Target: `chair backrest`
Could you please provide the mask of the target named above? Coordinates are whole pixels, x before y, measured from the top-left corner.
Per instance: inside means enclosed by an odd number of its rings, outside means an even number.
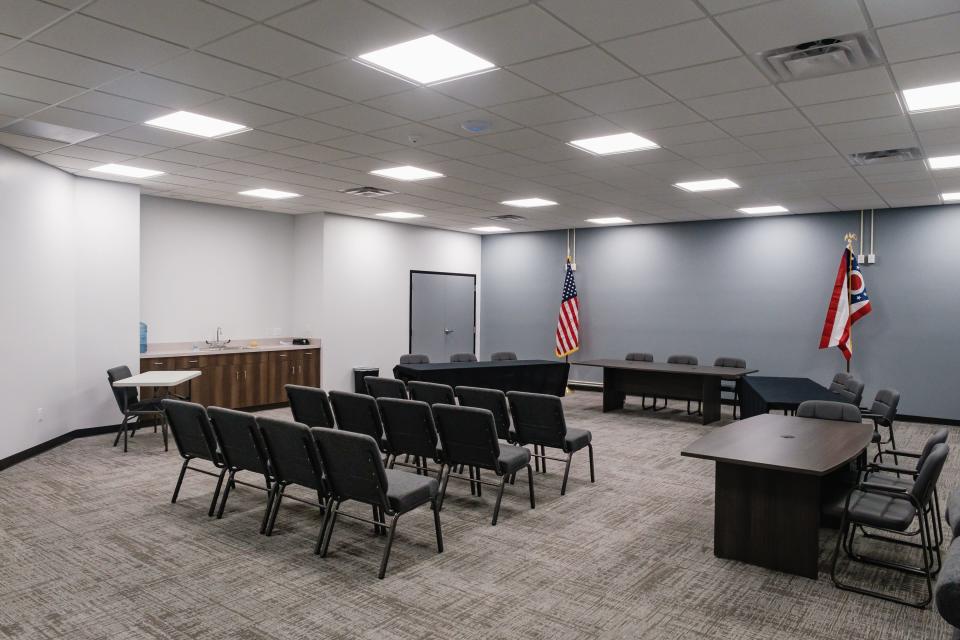
[[[169,427],[181,456],[185,458],[199,458],[219,463],[219,459],[216,455],[217,445],[215,436],[205,408],[201,404],[172,399],[165,399],[160,403],[166,414]]]
[[[381,398],[376,401],[380,411],[385,436],[392,454],[407,454],[426,457],[430,459],[435,458],[438,439],[430,404],[424,401]]]
[[[449,464],[461,464],[477,466],[494,470],[499,474],[501,470],[499,463],[500,450],[493,416],[490,411],[478,408],[447,405],[433,405],[435,421],[443,451],[444,460]]]
[[[399,364],[426,364],[431,362],[428,356],[424,354],[405,354],[400,356]]]
[[[477,362],[477,358],[475,354],[471,353],[456,353],[450,356],[450,362],[454,363],[457,362]]]
[[[916,501],[921,505],[926,505],[930,499],[944,465],[949,449],[948,445],[940,443],[934,446],[921,467],[910,491]]]
[[[681,354],[677,354],[668,356],[667,363],[674,364],[698,365],[698,361],[697,357],[691,355]]]
[[[354,500],[383,507],[385,512],[392,512],[387,499],[388,481],[377,442],[368,435],[330,429],[314,428],[312,434],[316,443],[332,496],[337,500]]]
[[[721,356],[714,361],[714,367],[744,368],[746,368],[746,360],[741,358]]]
[[[378,442],[382,440],[383,432],[382,423],[376,399],[369,395],[338,391],[331,391],[329,395],[338,427],[341,430],[368,435]]]
[[[799,417],[860,423],[862,419],[859,408],[850,404],[843,402],[826,401],[816,400],[810,400],[800,403],[795,414]]]
[[[948,437],[948,428],[943,428],[938,431],[926,441],[917,459],[915,470],[919,471],[922,467],[930,453],[937,444],[946,444]]]
[[[138,395],[136,387],[114,387],[113,383],[119,380],[123,380],[132,376],[130,369],[125,365],[114,367],[107,370],[107,377],[119,409],[124,411],[124,397],[126,396],[128,407],[138,401]]]
[[[220,447],[221,455],[228,468],[245,470],[265,475],[270,475],[267,450],[256,417],[250,413],[218,407],[210,407],[207,412]]]
[[[843,401],[859,407],[862,398],[864,387],[864,383],[857,378],[851,377],[845,381],[843,388],[834,391]]]
[[[410,381],[407,386],[410,399],[417,400],[431,404],[456,404],[453,388],[448,385],[436,383],[417,381]]]
[[[838,372],[834,377],[829,387],[830,391],[835,393],[846,388],[846,383],[852,376],[851,374],[843,372]]]
[[[294,421],[302,423],[310,427],[316,427],[335,428],[335,421],[327,392],[319,388],[288,384],[284,387],[288,397]]]
[[[500,351],[492,353],[491,357],[491,361],[506,361],[517,360],[517,353],[510,351]]]
[[[459,386],[455,388],[455,393],[461,406],[465,406],[489,410],[493,415],[498,438],[505,440],[510,439],[509,431],[510,423],[510,412],[506,394],[502,390],[465,386]]]
[[[524,392],[511,391],[507,393],[514,427],[519,442],[523,444],[537,444],[557,448],[563,447],[566,434],[566,428],[561,399],[557,396]]]
[[[652,362],[654,361],[652,353],[642,352],[631,352],[626,355],[625,360],[629,361]]]
[[[408,397],[406,387],[403,381],[397,379],[381,377],[367,376],[364,379],[369,395],[375,398],[385,397],[405,399]]]
[[[265,443],[275,478],[280,482],[293,483],[320,491],[325,493],[326,488],[323,482],[323,469],[314,439],[308,427],[301,423],[258,416],[256,419]]]
[[[955,628],[954,639],[960,637],[960,539],[954,539],[947,552],[937,579],[935,590],[935,600],[937,609],[943,619]]]
[[[877,422],[885,426],[892,425],[896,417],[900,396],[898,391],[890,389],[881,389],[877,393],[869,411],[878,416]]]
[[[945,517],[952,531],[955,538],[960,538],[960,488],[955,488],[948,497]]]

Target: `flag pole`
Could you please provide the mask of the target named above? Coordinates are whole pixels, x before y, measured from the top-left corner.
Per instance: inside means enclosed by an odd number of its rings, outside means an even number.
[[[850,374],[850,364],[852,357],[853,348],[852,339],[852,328],[853,324],[851,319],[852,309],[852,275],[853,253],[853,243],[857,237],[855,233],[847,233],[844,238],[848,252],[847,263],[847,303],[848,309],[847,320],[849,327],[848,343],[851,356],[846,359],[846,372]]]

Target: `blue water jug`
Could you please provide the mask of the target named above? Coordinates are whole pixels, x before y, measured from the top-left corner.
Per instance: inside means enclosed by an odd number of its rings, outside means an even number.
[[[147,352],[147,324],[141,321],[139,324],[140,348],[140,353],[142,354]]]

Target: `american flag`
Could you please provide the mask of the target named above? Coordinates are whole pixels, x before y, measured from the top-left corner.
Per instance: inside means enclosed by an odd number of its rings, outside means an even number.
[[[579,303],[574,274],[570,259],[568,257],[566,265],[564,282],[556,335],[555,353],[557,357],[564,357],[579,350]]]
[[[856,257],[849,248],[844,251],[838,270],[821,337],[820,348],[838,347],[848,362],[852,356],[851,328],[854,323],[872,310],[871,304],[866,292],[865,282]]]

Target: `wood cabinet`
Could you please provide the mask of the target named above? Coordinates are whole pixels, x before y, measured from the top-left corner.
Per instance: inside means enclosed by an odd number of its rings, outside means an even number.
[[[200,370],[202,375],[172,390],[176,394],[190,399],[206,406],[218,406],[232,408],[246,408],[283,403],[287,401],[284,385],[291,384],[318,386],[320,381],[320,350],[315,348],[278,351],[249,351],[217,353],[206,353],[189,356],[167,357],[141,357],[141,372],[156,370]],[[152,397],[153,389],[141,389],[141,394],[144,399]]]

